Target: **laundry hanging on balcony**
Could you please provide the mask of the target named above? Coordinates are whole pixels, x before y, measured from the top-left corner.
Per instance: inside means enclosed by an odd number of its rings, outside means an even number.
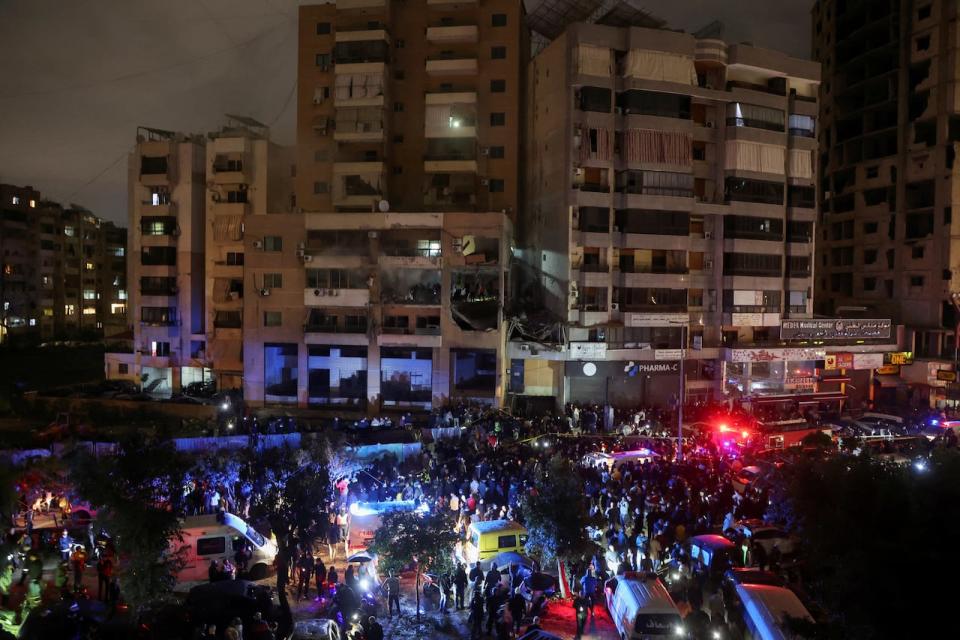
[[[689,134],[681,132],[671,132],[642,129],[629,129],[624,134],[624,147],[623,151],[627,164],[663,164],[687,166],[692,165],[692,138]]]
[[[243,217],[238,215],[217,215],[213,221],[213,232],[214,240],[222,242],[229,241],[238,241],[242,240],[243,234]]]

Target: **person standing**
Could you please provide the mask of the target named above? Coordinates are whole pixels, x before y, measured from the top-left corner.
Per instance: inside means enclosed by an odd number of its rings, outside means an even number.
[[[315,566],[314,570],[316,587],[318,596],[317,595],[317,600],[323,597],[323,584],[326,578],[326,567],[321,558],[320,552],[318,552],[315,561]]]
[[[384,630],[380,624],[374,616],[369,616],[366,631],[366,640],[384,640]]]
[[[526,601],[521,594],[519,587],[515,589],[508,602],[508,606],[513,621],[514,633],[519,634],[520,629],[526,610]]]
[[[465,605],[465,595],[468,582],[468,578],[462,564],[458,562],[456,568],[453,579],[455,590],[455,606],[457,610],[462,610]]]
[[[109,556],[105,554],[100,557],[97,563],[98,587],[98,600],[104,600],[107,596],[111,579],[113,575],[113,563]]]
[[[484,573],[480,567],[480,563],[476,562],[474,566],[469,573],[468,577],[471,587],[471,598],[478,593],[482,591],[482,585],[484,577]]]
[[[573,603],[576,619],[576,631],[575,640],[579,640],[582,638],[587,620],[588,610],[591,605],[591,600],[585,597],[582,591],[577,593]]]
[[[337,517],[337,525],[339,529],[339,535],[343,543],[343,546],[345,557],[349,557],[349,544],[350,522],[350,516],[345,506],[341,506],[340,511]]]
[[[481,589],[477,588],[473,592],[470,609],[469,621],[471,630],[471,639],[478,639],[482,634],[482,628],[484,613],[484,602]]]
[[[71,562],[74,574],[74,591],[78,592],[82,590],[82,578],[84,569],[86,564],[87,555],[82,545],[78,544],[74,546],[74,550],[71,555]]]
[[[336,513],[331,510],[329,517],[329,525],[327,529],[327,542],[329,559],[332,563],[335,560],[337,545],[340,540],[339,533],[340,533],[340,529],[337,523],[338,517]]]
[[[310,581],[314,573],[314,561],[311,553],[303,553],[298,562],[298,582],[297,599],[299,600],[308,597]]]
[[[388,615],[391,620],[394,603],[396,605],[398,616],[401,616],[402,612],[400,606],[399,596],[400,588],[400,582],[398,578],[394,576],[392,569],[381,586],[381,590],[387,598],[388,602]]]
[[[60,537],[58,540],[58,546],[61,556],[61,561],[66,563],[70,561],[71,554],[73,543],[73,541],[66,529],[63,529]]]

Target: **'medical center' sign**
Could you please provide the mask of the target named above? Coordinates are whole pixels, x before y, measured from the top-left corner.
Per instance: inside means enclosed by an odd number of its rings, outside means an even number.
[[[892,323],[891,319],[821,319],[819,320],[785,320],[781,321],[780,339],[785,340],[831,340],[854,339],[887,339],[891,337]]]

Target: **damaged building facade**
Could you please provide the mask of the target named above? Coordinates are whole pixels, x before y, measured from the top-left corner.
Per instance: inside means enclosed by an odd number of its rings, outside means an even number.
[[[772,51],[663,29],[650,18],[648,27],[576,23],[546,34],[551,41],[530,62],[526,80],[527,159],[523,262],[543,293],[543,305],[562,321],[560,341],[552,343],[526,339],[511,343],[511,394],[612,404],[671,403],[678,397],[682,370],[687,398],[813,392],[817,361],[824,357],[823,349],[783,348],[779,334],[782,319],[813,317],[812,301],[819,65]]]

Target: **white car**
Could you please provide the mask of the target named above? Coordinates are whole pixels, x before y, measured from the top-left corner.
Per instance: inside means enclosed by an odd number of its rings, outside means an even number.
[[[759,467],[750,465],[743,468],[739,471],[735,473],[734,477],[730,480],[735,491],[740,494],[744,494],[748,486],[760,475],[762,471]]]
[[[777,547],[783,556],[789,556],[797,551],[799,538],[774,525],[764,523],[757,520],[746,520],[734,524],[733,529],[740,533],[748,540],[751,545],[755,543],[760,545],[768,555]]]

